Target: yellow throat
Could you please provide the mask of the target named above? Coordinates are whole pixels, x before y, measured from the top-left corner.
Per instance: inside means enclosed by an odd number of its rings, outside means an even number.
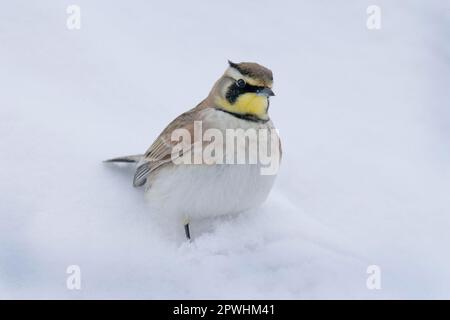
[[[269,118],[267,113],[268,109],[268,100],[266,96],[259,95],[255,93],[245,93],[240,95],[237,99],[233,105],[228,101],[226,99],[220,98],[216,101],[217,105],[227,111],[240,114],[247,115],[253,115],[261,119],[266,120]]]

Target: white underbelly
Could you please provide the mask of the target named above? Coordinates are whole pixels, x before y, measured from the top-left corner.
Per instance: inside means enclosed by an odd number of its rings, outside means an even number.
[[[259,165],[235,165],[185,165],[169,166],[161,169],[146,188],[146,197],[150,206],[157,210],[165,213],[182,217],[195,218],[213,217],[222,215],[231,214],[257,207],[266,199],[274,183],[275,175],[261,175]]]

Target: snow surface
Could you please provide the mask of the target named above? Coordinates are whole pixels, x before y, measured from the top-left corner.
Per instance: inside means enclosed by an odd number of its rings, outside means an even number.
[[[66,8],[72,1],[34,1],[17,0],[3,3],[0,12],[0,264],[0,298],[450,298],[450,147],[450,6],[448,1],[192,1],[165,2],[77,0],[82,13],[81,30],[69,31],[66,27]],[[143,152],[169,121],[204,98],[215,80],[224,72],[226,60],[259,62],[274,70],[276,95],[271,104],[271,116],[281,133],[284,151],[282,167],[271,195],[262,208],[236,217],[210,221],[210,229],[202,233],[193,226],[196,239],[191,245],[172,238],[148,212],[141,189],[131,188],[133,169],[106,166],[100,162],[109,157]],[[382,8],[382,30],[371,31],[366,28],[366,8],[373,3]],[[82,268],[82,290],[66,289],[66,267],[75,264]],[[367,290],[367,268],[374,263],[382,269],[382,290]]]

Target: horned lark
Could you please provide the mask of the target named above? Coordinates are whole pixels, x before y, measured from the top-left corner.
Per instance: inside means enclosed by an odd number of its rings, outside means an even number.
[[[280,162],[281,144],[268,113],[270,97],[275,95],[272,90],[273,76],[270,70],[256,63],[245,62],[237,64],[229,61],[229,66],[223,75],[214,85],[208,96],[194,108],[180,115],[167,126],[144,154],[111,159],[104,162],[129,162],[138,164],[132,184],[136,187],[144,186],[146,198],[152,207],[166,214],[175,214],[183,224],[186,237],[191,238],[189,223],[192,218],[204,218],[237,213],[259,206],[267,197],[273,185],[276,173],[263,174],[261,168],[268,163],[261,160],[232,163],[239,155],[239,147],[249,153],[255,153],[257,149],[251,148],[251,143],[256,143],[259,151],[265,148],[271,141],[275,141],[268,159]],[[195,146],[206,147],[210,150],[213,143],[212,160],[189,163],[190,155],[188,161],[179,163],[180,158],[191,152]],[[185,133],[195,138],[184,141],[183,148],[174,152],[175,147],[181,142],[173,137],[176,130]],[[233,130],[245,130],[245,139],[237,142],[226,139]],[[205,135],[208,130],[217,135],[213,138],[200,135],[196,132],[199,124]],[[235,149],[228,146],[236,142]],[[265,129],[266,135],[259,134]],[[245,154],[247,160],[251,155]],[[256,134],[251,134],[252,129]]]

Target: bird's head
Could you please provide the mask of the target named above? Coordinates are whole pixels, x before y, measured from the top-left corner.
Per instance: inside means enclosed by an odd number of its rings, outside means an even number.
[[[259,120],[266,121],[269,119],[268,113],[269,103],[269,98],[275,95],[272,90],[273,78],[272,71],[256,63],[247,62],[235,63],[229,61],[229,65],[224,74],[217,82],[212,92],[213,97],[216,107],[225,111],[241,115],[249,116]]]

